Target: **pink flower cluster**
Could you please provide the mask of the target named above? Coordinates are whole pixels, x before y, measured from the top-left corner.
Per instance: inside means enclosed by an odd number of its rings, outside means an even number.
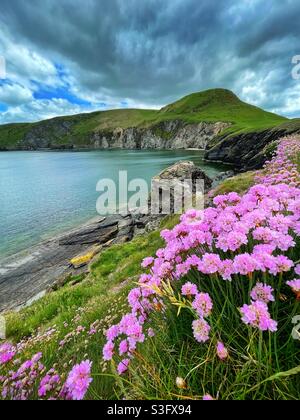
[[[11,361],[14,357],[16,353],[16,348],[12,345],[8,343],[4,343],[4,344],[0,346],[0,365],[3,365]]]
[[[266,304],[270,303],[275,301],[274,294],[273,296],[274,289],[270,286],[261,283],[257,283],[250,295],[251,299],[255,302],[256,301],[260,301],[265,303]]]
[[[16,371],[11,370],[7,375],[0,378],[0,382],[4,383],[3,384],[2,393],[2,398],[6,399],[17,400],[27,400],[32,396],[33,392],[34,386],[37,380],[44,371],[44,367],[40,361],[42,354],[38,353],[29,360],[26,361],[19,366]]]
[[[60,394],[61,388],[61,378],[59,374],[52,368],[42,379],[39,385],[38,394],[39,398],[44,398],[48,396],[48,394],[50,399],[56,399],[56,394],[57,396]]]
[[[70,373],[64,386],[62,391],[62,395],[64,394],[66,395],[65,399],[78,400],[83,400],[88,389],[92,381],[91,374],[92,363],[89,360],[85,360],[81,364],[75,365]]]
[[[273,332],[277,331],[277,321],[272,320],[269,312],[268,307],[264,302],[260,301],[256,301],[248,305],[244,305],[241,309],[242,316],[242,320],[246,325],[250,325],[258,328],[262,331],[269,331]]]
[[[22,363],[19,359],[13,360],[16,353],[15,348],[8,344],[3,344],[1,349],[5,362],[9,366],[9,370],[7,374],[0,377],[0,383],[2,387],[1,395],[3,399],[16,400],[28,400],[35,397],[36,388],[39,399],[54,400],[83,400],[91,382],[91,369],[92,363],[88,360],[74,366],[68,376],[67,380],[64,382],[63,378],[64,374],[61,375],[53,368],[46,373],[45,366],[41,363],[42,353],[38,353],[31,358]]]
[[[119,373],[126,373],[128,366],[128,362],[133,356],[138,343],[143,343],[147,336],[147,323],[152,312],[164,311],[164,303],[158,291],[166,280],[174,285],[193,272],[193,278],[200,276],[207,279],[207,290],[211,289],[210,282],[216,280],[229,282],[245,278],[251,281],[255,277],[263,277],[267,279],[273,279],[280,275],[287,275],[295,265],[288,252],[296,247],[296,241],[300,234],[300,176],[290,157],[300,152],[300,142],[296,139],[285,139],[279,144],[277,153],[256,179],[260,182],[242,196],[234,192],[214,197],[213,206],[202,211],[190,210],[181,217],[181,222],[171,230],[165,230],[160,234],[166,243],[165,248],[158,250],[155,258],[149,257],[141,265],[149,271],[142,275],[139,282],[139,286],[131,291],[128,298],[132,313],[125,315],[119,324],[112,327],[107,331],[107,343],[104,348],[104,359],[109,360],[118,355],[125,358],[119,366]],[[251,304],[241,307],[242,321],[246,324],[264,331],[277,331],[277,322],[272,319],[267,305],[274,301],[273,289],[269,284],[257,283],[251,293]],[[190,301],[195,312],[196,318],[192,326],[195,338],[198,342],[205,342],[209,339],[210,327],[205,318],[212,314],[213,302],[207,293],[199,291],[197,285],[190,281],[183,285],[180,293]],[[299,279],[288,283],[294,291],[299,292]],[[225,355],[224,349],[219,345],[219,353]],[[300,267],[296,266],[296,274],[300,272]]]

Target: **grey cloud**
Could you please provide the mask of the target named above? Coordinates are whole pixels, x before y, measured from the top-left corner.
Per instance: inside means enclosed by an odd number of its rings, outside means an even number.
[[[17,42],[22,43],[48,59],[62,64],[70,71],[76,92],[99,101],[104,98],[114,102],[127,98],[136,103],[162,105],[194,91],[215,87],[225,87],[233,90],[242,97],[270,110],[275,109],[280,112],[290,112],[285,108],[295,82],[291,77],[291,57],[300,52],[299,38],[300,28],[296,18],[300,13],[300,4],[298,0],[163,0],[88,0],[84,2],[77,0],[30,0],[1,0],[1,15],[0,20]]]

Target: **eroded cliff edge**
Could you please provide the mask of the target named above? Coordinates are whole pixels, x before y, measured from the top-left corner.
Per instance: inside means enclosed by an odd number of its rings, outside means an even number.
[[[77,138],[72,134],[72,124],[65,122],[52,120],[45,125],[35,127],[19,140],[16,149],[23,150],[54,149],[154,149],[167,150],[196,148],[197,149],[206,149],[207,144],[231,125],[223,122],[209,123],[203,122],[196,124],[188,124],[179,120],[167,121],[145,128],[134,127],[130,128],[116,128],[112,130],[94,130],[89,135],[84,138],[84,142],[78,142]]]

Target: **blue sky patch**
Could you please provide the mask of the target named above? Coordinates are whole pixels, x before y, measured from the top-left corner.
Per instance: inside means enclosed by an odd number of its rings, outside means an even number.
[[[8,106],[6,104],[0,103],[0,112],[6,112],[8,110]]]
[[[59,99],[63,99],[69,101],[70,103],[84,107],[91,107],[91,102],[82,99],[73,94],[69,91],[68,87],[53,87],[44,85],[34,82],[37,88],[33,94],[34,99],[38,100],[42,100],[46,99],[48,100]]]

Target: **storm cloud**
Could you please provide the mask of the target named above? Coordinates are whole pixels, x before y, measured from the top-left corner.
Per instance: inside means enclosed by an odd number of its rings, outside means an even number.
[[[143,107],[158,108],[192,92],[217,87],[230,88],[244,100],[269,110],[291,117],[300,116],[300,81],[292,78],[292,57],[300,54],[300,26],[297,18],[300,14],[300,2],[296,0],[95,0],[81,1],[77,0],[1,0],[0,23],[0,54],[7,59],[7,79],[0,81],[0,122],[35,120],[59,115],[120,107]]]

